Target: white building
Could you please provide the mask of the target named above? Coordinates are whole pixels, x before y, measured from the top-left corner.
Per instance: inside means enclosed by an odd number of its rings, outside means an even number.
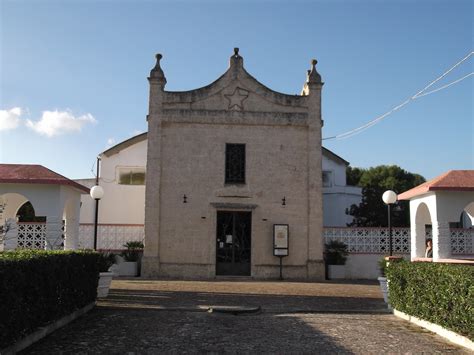
[[[345,160],[331,151],[323,147],[323,158],[322,162],[323,174],[323,225],[326,227],[343,227],[352,222],[353,217],[346,214],[346,209],[349,209],[352,204],[360,204],[362,196],[362,188],[354,186],[347,185],[346,180],[346,169],[349,163]]]
[[[398,200],[410,200],[411,250],[411,259],[415,260],[424,257],[426,245],[426,226],[431,225],[432,243],[432,255],[433,261],[441,261],[452,258],[453,252],[453,241],[451,224],[456,226],[465,221],[471,225],[474,215],[474,170],[451,170],[431,180],[398,195]],[[468,244],[473,245],[474,241],[471,235],[470,243],[466,243],[464,250],[469,250]]]
[[[74,249],[78,248],[80,202],[82,195],[88,196],[89,189],[63,176],[40,165],[14,164],[0,164],[0,250],[12,250],[18,248],[49,249]],[[26,221],[22,220],[22,211],[29,204],[29,217],[40,218],[41,222],[30,220]]]

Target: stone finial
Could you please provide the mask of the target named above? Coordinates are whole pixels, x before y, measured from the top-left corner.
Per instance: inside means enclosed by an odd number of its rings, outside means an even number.
[[[317,61],[316,59],[312,59],[311,63],[312,67],[309,71],[308,69],[307,82],[309,84],[322,84],[322,80],[321,75],[317,72],[316,67]]]
[[[237,66],[243,67],[243,60],[242,56],[239,55],[239,48],[235,47],[234,49],[234,53],[230,58],[230,67]]]
[[[160,65],[160,60],[162,59],[162,55],[158,53],[158,54],[155,55],[156,59],[156,63],[154,68],[150,71],[150,78],[148,79],[158,81],[163,83],[163,87],[166,83],[166,79],[163,71]]]

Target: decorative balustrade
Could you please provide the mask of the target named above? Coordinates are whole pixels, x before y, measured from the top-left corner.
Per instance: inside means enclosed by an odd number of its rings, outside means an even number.
[[[45,249],[46,239],[46,223],[42,222],[19,222],[17,225],[17,247],[21,249]]]
[[[389,228],[331,227],[324,227],[324,233],[325,243],[334,240],[344,242],[348,247],[349,253],[382,254],[389,253]],[[98,229],[98,249],[107,250],[119,250],[124,249],[123,245],[129,241],[144,241],[144,226],[128,224],[99,224]],[[46,241],[46,223],[28,223],[20,222],[18,226],[18,248],[27,249],[44,249]],[[451,228],[451,246],[453,255],[474,255],[474,229]],[[398,254],[410,254],[410,228],[392,228],[393,253]],[[79,249],[93,249],[94,224],[81,224],[79,230]],[[431,230],[426,230],[427,237],[431,237]]]
[[[474,254],[474,229],[451,228],[451,244],[452,254]]]
[[[106,250],[118,250],[125,249],[124,244],[130,241],[144,241],[144,225],[118,224],[99,224],[98,226],[97,249]],[[79,248],[84,249],[93,249],[94,224],[81,224],[79,228]]]
[[[351,253],[385,254],[389,252],[389,228],[379,228],[369,227],[365,228],[359,227],[325,227],[323,231],[326,243],[332,240],[344,242],[348,247],[348,251]],[[474,254],[474,229],[463,229],[451,228],[451,246],[453,255],[467,255]],[[410,254],[410,228],[392,228],[392,236],[393,250],[394,254]],[[426,236],[431,238],[431,229],[426,229]]]
[[[60,250],[64,249],[65,232],[65,223],[63,222],[61,229],[61,234],[56,241],[52,242],[48,242],[46,238],[46,222],[17,222],[17,243],[16,247],[20,249],[51,249],[51,248]]]
[[[324,232],[325,242],[336,240],[345,243],[348,247],[349,253],[362,253],[385,254],[389,252],[389,228],[370,228],[333,227],[329,228],[324,228]],[[392,228],[392,242],[393,252],[396,254],[406,254],[410,253],[410,228]]]

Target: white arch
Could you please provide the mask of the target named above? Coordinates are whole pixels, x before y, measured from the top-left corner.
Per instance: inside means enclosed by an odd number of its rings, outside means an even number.
[[[69,196],[65,201],[62,219],[65,221],[64,230],[64,234],[65,238],[64,243],[64,249],[77,249],[78,247],[79,228],[80,210],[80,199],[77,198],[77,196]]]
[[[474,225],[474,202],[471,202],[464,208],[462,216],[463,220],[462,219],[463,227],[468,228],[472,228]]]
[[[426,232],[425,225],[433,223],[432,214],[430,211],[430,206],[425,201],[415,200],[410,202],[411,224],[411,259],[413,260],[416,258],[424,257],[425,250],[425,246]]]
[[[8,192],[0,195],[0,224],[2,231],[0,241],[0,250],[12,250],[17,248],[18,244],[18,229],[16,216],[19,209],[24,203],[28,201],[28,198],[22,194],[18,193]]]
[[[25,195],[18,193],[6,193],[0,196],[0,203],[2,206],[2,211],[0,214],[0,224],[3,225],[7,219],[15,219],[19,209],[23,204],[29,200]]]

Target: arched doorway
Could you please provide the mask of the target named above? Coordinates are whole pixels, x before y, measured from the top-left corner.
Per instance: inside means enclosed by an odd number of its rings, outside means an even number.
[[[30,201],[27,201],[19,208],[16,214],[19,223],[26,222],[40,222],[45,223],[46,221],[46,217],[42,216],[36,216],[34,208]]]
[[[0,249],[7,250],[12,250],[18,248],[18,231],[19,233],[18,219],[17,215],[21,208],[27,203],[30,205],[20,212],[24,214],[24,216],[34,214],[34,209],[31,203],[29,203],[28,197],[20,193],[10,192],[0,195]]]
[[[431,229],[432,221],[431,214],[429,208],[426,203],[422,202],[416,206],[415,218],[415,223],[411,223],[411,232],[412,236],[411,243],[411,256],[412,260],[416,258],[420,258],[425,256],[426,243],[427,237],[431,237]]]

